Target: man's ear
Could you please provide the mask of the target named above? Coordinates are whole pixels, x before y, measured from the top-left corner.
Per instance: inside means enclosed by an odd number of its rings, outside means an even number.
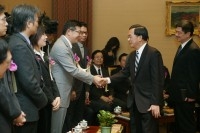
[[[185,34],[189,37],[192,35],[190,34],[192,33],[188,32]]]
[[[142,35],[141,35],[139,36],[138,37],[139,41],[142,41],[143,37],[142,39]]]
[[[26,22],[26,26],[29,28],[32,23],[33,25],[33,22],[29,20],[29,21]]]
[[[69,35],[71,32],[70,28],[69,30],[68,28],[65,34],[65,35]]]

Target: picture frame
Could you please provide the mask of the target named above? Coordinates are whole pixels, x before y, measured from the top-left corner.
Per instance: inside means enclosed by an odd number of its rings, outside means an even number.
[[[195,28],[194,29],[194,34],[197,35],[199,34],[198,29],[199,24],[200,20],[200,0],[192,0],[190,1],[166,1],[166,35],[171,35],[175,34],[175,26],[177,23],[178,22],[185,19],[190,20],[192,22],[193,22]]]

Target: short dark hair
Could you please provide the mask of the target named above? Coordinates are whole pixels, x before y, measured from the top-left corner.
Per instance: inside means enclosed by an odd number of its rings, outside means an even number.
[[[46,15],[45,11],[39,18],[39,24],[44,26],[45,28],[45,33],[48,34],[53,34],[57,33],[58,27],[58,21],[56,20],[51,19],[47,16]]]
[[[8,45],[6,41],[2,39],[0,39],[0,64],[4,62],[7,57],[7,53],[9,50]]]
[[[178,22],[175,26],[177,29],[177,27],[181,27],[183,32],[185,33],[190,32],[190,36],[192,36],[194,31],[194,26],[192,22],[188,20],[182,20]]]
[[[95,55],[98,53],[102,53],[103,56],[103,54],[101,50],[95,50],[92,54],[91,58],[92,58],[93,61]]]
[[[37,30],[37,33],[33,35],[30,36],[30,39],[31,43],[33,46],[38,45],[38,41],[41,37],[44,33],[45,35],[45,27],[41,25],[40,25]]]
[[[73,30],[73,31],[76,30],[76,26],[80,27],[80,25],[79,21],[75,20],[68,20],[64,25],[62,34],[65,35],[68,29]]]
[[[87,29],[88,25],[87,27],[87,23],[83,22],[80,22],[80,27],[86,27]]]
[[[129,30],[134,28],[135,30],[134,29],[134,34],[138,36],[142,36],[142,39],[146,41],[150,40],[149,39],[148,31],[146,27],[139,24],[135,24],[131,26],[130,26]]]
[[[5,9],[5,7],[4,6],[0,4],[0,14],[3,13],[4,13]]]
[[[34,23],[35,19],[35,15],[38,14],[39,14],[39,9],[37,7],[30,5],[24,4],[20,4],[22,5],[19,5],[15,7],[14,8],[12,11],[11,15],[12,17],[13,28],[15,32],[20,32],[25,30],[26,29],[26,25],[28,21],[33,21]]]
[[[119,61],[120,62],[122,58],[123,57],[129,55],[126,53],[122,53],[119,57],[118,59]]]

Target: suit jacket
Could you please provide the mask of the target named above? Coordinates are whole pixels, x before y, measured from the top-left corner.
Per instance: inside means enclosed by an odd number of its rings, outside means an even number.
[[[136,51],[131,52],[127,59],[126,65],[124,69],[118,73],[110,77],[111,81],[111,83],[116,83],[130,76],[131,78],[132,87],[129,93],[127,104],[128,108],[130,108],[133,104],[134,101],[140,113],[147,113],[147,111],[151,105],[161,105],[162,103],[162,96],[164,80],[163,69],[163,63],[161,53],[156,49],[152,47],[147,44],[142,52],[138,67],[137,73],[135,75],[135,57]]]
[[[108,86],[108,90],[110,91],[106,92],[105,93],[105,88],[100,89],[95,86],[97,85],[93,84],[90,86],[90,100],[99,100],[101,96],[106,96],[113,95],[113,90],[109,84]],[[103,67],[101,67],[102,76],[105,77],[109,77],[109,74],[107,69]],[[93,64],[90,68],[90,70],[91,74],[96,75],[98,75],[96,70]]]
[[[80,58],[79,65],[83,68],[85,69],[87,66],[87,57],[89,54],[88,50],[83,44],[84,52],[84,57],[82,57],[82,56],[79,45],[78,44],[78,43],[74,44],[73,43],[72,50],[75,55],[76,52],[77,56],[81,57]],[[84,82],[81,81],[77,79],[74,79],[74,84],[72,90],[73,88],[75,92],[76,90],[76,97],[79,98],[80,94],[83,90],[84,85],[85,87]]]
[[[180,52],[174,59],[174,61],[171,75],[170,92],[170,97],[177,102],[179,102],[183,101],[182,98],[181,93],[181,89],[186,89],[186,95],[184,96],[195,99],[198,97],[199,93],[198,91],[200,79],[200,53],[198,45],[191,39],[184,47]]]
[[[47,104],[47,98],[40,86],[41,79],[39,62],[38,64],[34,53],[33,50],[26,40],[20,33],[16,33],[11,36],[9,41],[9,45],[11,49],[12,56],[15,63],[17,64],[18,68],[16,72],[15,73],[17,85],[17,90],[18,88],[16,95],[23,111],[25,112],[26,116],[27,122],[37,121],[39,119],[38,110],[43,107]]]
[[[73,56],[75,56],[74,55],[64,35],[62,35],[55,43],[52,48],[50,54],[53,60],[54,58],[55,63],[52,67],[52,72],[53,76],[55,79],[60,93],[61,99],[61,107],[65,107],[66,109],[69,105],[70,99],[70,93],[72,88],[73,82],[73,78],[76,78],[88,84],[92,84],[93,78],[93,76],[92,75],[77,68],[75,64]]]
[[[126,79],[114,84],[111,83],[112,87],[114,90],[114,97],[119,99],[125,102],[126,104],[127,102],[127,95],[128,97],[127,91],[130,90],[131,86],[131,82],[130,82],[129,78],[126,78]],[[120,66],[115,69],[111,71],[111,75],[113,75],[121,71],[122,69],[122,67]]]
[[[10,90],[9,86],[4,82],[7,81],[7,76],[5,73],[4,79],[0,79],[0,131],[3,133],[11,133],[12,123],[14,119],[18,117],[21,113],[21,109],[17,99],[14,93]]]
[[[49,104],[51,104],[55,98],[60,96],[56,83],[53,80],[52,81],[50,76],[48,64],[43,61],[40,55],[36,54],[36,57],[39,63],[40,63],[41,69],[41,74],[43,78],[43,90],[47,97]]]

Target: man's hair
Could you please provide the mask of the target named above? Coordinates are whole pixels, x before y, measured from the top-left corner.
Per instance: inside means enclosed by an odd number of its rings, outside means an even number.
[[[88,28],[87,23],[83,22],[78,22],[80,23],[80,27],[86,27],[87,29],[87,26]]]
[[[4,62],[7,57],[7,53],[9,50],[8,45],[5,40],[1,39],[0,40],[0,64]]]
[[[41,25],[40,25],[37,30],[37,33],[33,35],[30,36],[30,40],[32,45],[35,46],[33,45],[38,45],[38,42],[41,37],[41,36],[45,34],[45,27]]]
[[[177,29],[177,27],[181,27],[183,32],[185,33],[190,32],[190,36],[192,36],[194,31],[194,26],[192,22],[188,20],[182,20],[178,22],[175,26]]]
[[[80,22],[76,20],[68,20],[64,25],[62,34],[65,35],[67,31],[68,29],[69,31],[69,29],[73,31],[76,30],[76,26],[80,27]]]
[[[5,7],[4,6],[0,4],[0,14],[4,13],[5,9]]]
[[[147,28],[139,24],[134,24],[136,25],[132,25],[129,29],[129,30],[134,28],[134,34],[138,36],[142,36],[142,39],[146,41],[150,40],[149,39],[148,32]]]
[[[46,34],[56,34],[57,33],[58,25],[58,21],[56,20],[51,19],[47,16],[46,15],[45,11],[39,18],[39,24],[44,26],[46,30],[45,31]]]
[[[103,54],[101,50],[95,50],[92,54],[91,59],[92,57],[92,61],[97,53],[102,53],[103,56]]]
[[[126,53],[122,53],[119,57],[118,59],[119,61],[120,62],[122,58],[123,57],[129,55]]]
[[[11,16],[12,16],[12,20],[13,28],[15,32],[20,32],[25,30],[26,28],[27,22],[30,21],[34,22],[35,20],[35,15],[38,14],[39,14],[39,9],[36,7],[31,5],[21,4],[23,5],[19,5],[15,7],[12,11]]]

